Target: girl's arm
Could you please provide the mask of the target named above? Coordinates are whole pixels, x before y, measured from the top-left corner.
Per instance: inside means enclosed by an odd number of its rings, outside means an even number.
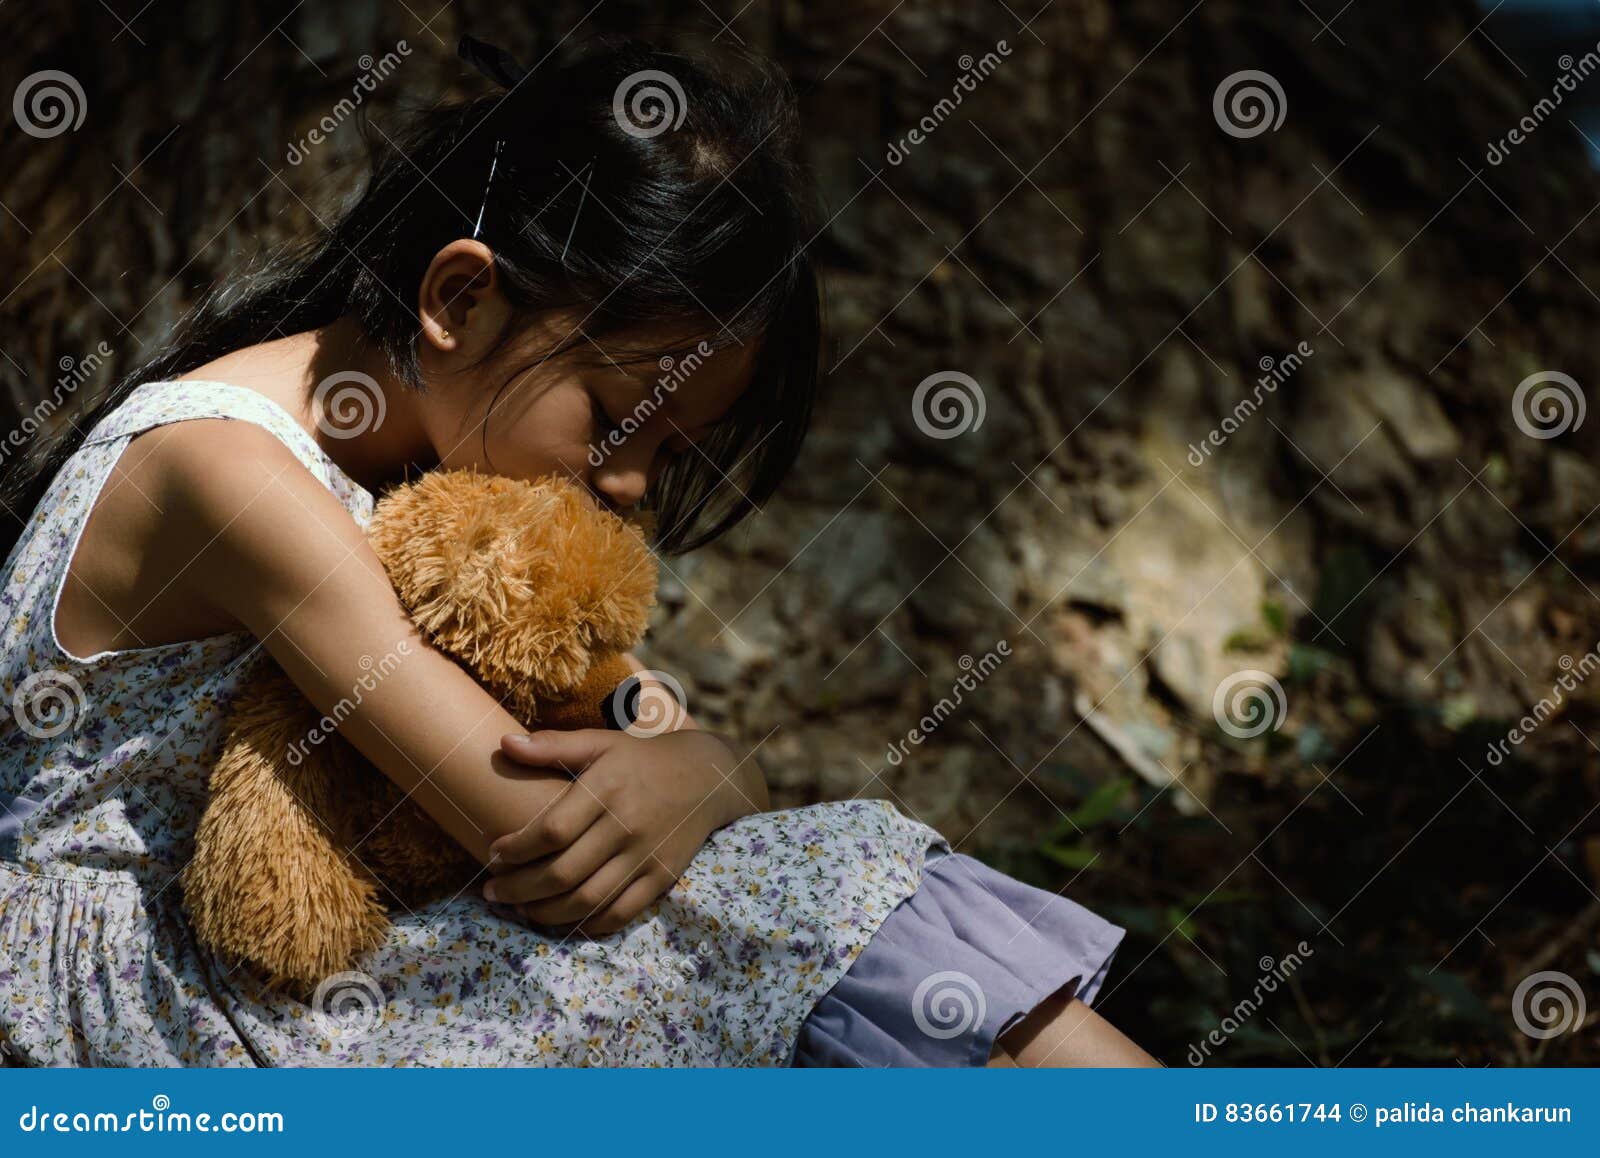
[[[513,759],[500,747],[503,735],[522,731],[520,724],[451,659],[428,646],[410,622],[364,534],[340,504],[277,439],[251,424],[223,420],[186,422],[151,433],[163,440],[138,468],[153,502],[161,509],[161,544],[187,597],[230,618],[256,636],[315,706],[344,720],[339,731],[480,861],[488,863],[495,838],[525,829],[577,786],[560,770]],[[726,814],[743,806],[723,774],[679,760],[673,772],[704,804],[670,815],[635,819],[658,839],[687,828],[697,847]],[[379,667],[390,672],[366,691]]]

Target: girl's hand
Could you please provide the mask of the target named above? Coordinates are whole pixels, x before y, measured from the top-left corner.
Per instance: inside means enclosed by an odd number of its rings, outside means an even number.
[[[589,935],[603,935],[622,928],[673,885],[713,830],[765,807],[765,784],[752,759],[737,760],[731,748],[714,734],[686,729],[647,739],[616,731],[592,729],[504,736],[501,751],[521,764],[564,769],[575,778],[536,819],[491,844],[491,871],[497,874],[483,890],[486,900],[515,906],[524,917],[543,925],[579,925]]]

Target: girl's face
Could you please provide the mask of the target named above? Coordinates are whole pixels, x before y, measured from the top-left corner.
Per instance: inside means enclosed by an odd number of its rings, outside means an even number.
[[[440,465],[529,480],[555,474],[581,485],[599,502],[620,512],[636,506],[673,455],[698,453],[694,447],[729,412],[749,384],[756,352],[754,342],[716,349],[680,334],[646,331],[590,339],[585,333],[567,353],[548,359],[545,353],[556,343],[580,331],[584,313],[565,311],[545,317],[492,353],[502,319],[509,314],[498,294],[456,290],[439,322],[429,318],[424,285],[423,365],[430,389],[415,397],[417,426]],[[682,350],[681,356],[643,358],[639,350]]]

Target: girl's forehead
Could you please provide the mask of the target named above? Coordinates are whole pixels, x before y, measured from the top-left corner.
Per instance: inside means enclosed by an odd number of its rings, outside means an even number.
[[[628,367],[628,372],[640,394],[658,399],[667,415],[684,430],[707,427],[721,420],[749,386],[755,365],[758,343],[747,339],[741,344],[712,347],[709,342],[699,343],[685,351]]]
[[[578,334],[574,354],[612,363],[624,374],[652,383],[661,377],[684,377],[690,375],[750,375],[760,338],[738,336],[728,329],[717,329],[713,322],[710,327],[695,329],[678,326],[642,326],[612,331],[604,335]]]
[[[650,399],[678,426],[688,432],[709,426],[724,417],[750,384],[761,342],[756,337],[730,341],[727,335],[666,325],[641,326],[597,334],[582,310],[557,310],[536,319],[517,336],[508,352],[511,362],[535,361],[530,368],[534,377],[595,376],[596,384]],[[550,358],[552,349],[562,349],[560,356]]]

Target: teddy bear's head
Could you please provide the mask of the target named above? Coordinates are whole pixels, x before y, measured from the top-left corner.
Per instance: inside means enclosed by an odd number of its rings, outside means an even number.
[[[518,720],[550,727],[601,726],[603,706],[631,674],[620,654],[637,644],[645,631],[657,581],[656,562],[645,541],[647,525],[597,509],[582,489],[555,476],[530,483],[463,471],[441,471],[390,492],[377,504],[368,535],[404,606],[433,645],[457,658]]]

